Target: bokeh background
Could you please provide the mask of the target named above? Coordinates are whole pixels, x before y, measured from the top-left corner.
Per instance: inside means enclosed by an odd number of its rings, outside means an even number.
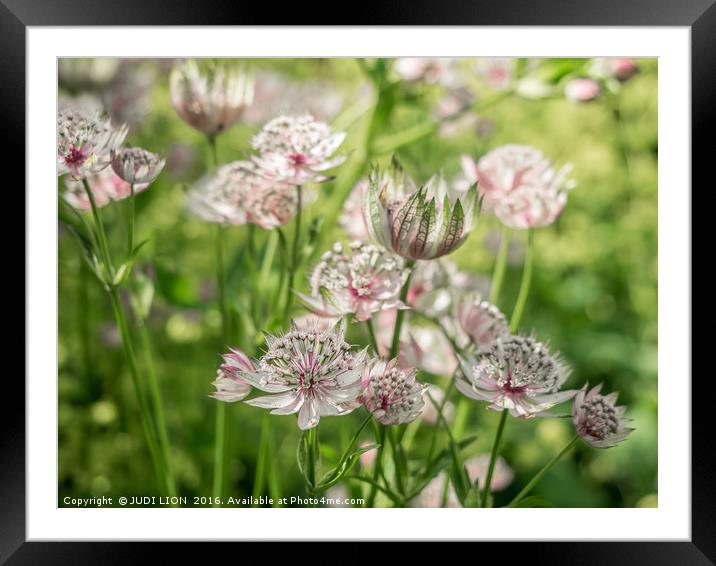
[[[310,218],[323,217],[316,252],[344,236],[337,221],[349,189],[368,171],[368,161],[384,161],[396,150],[407,170],[421,182],[440,169],[450,181],[460,176],[460,156],[478,157],[505,143],[535,145],[559,165],[571,161],[576,186],[560,219],[553,226],[535,231],[536,269],[522,326],[561,351],[574,370],[567,386],[604,382],[606,390],[619,390],[636,430],[622,445],[606,450],[595,450],[582,443],[544,478],[533,492],[554,506],[605,507],[656,506],[657,496],[657,60],[635,60],[640,72],[626,82],[598,79],[601,91],[594,100],[582,103],[564,95],[571,80],[589,76],[595,62],[586,59],[413,61],[360,61],[352,59],[259,59],[242,61],[256,76],[256,99],[241,122],[219,137],[218,150],[221,163],[245,157],[251,135],[276,114],[308,111],[349,134],[342,150],[350,155],[332,182],[320,186],[318,201],[307,209]],[[206,138],[181,121],[171,106],[167,78],[173,60],[75,60],[59,60],[59,104],[95,104],[131,126],[128,142],[166,156],[167,168],[150,188],[137,196],[137,241],[149,237],[138,267],[154,281],[154,299],[148,326],[165,404],[173,456],[181,495],[210,496],[215,402],[209,395],[222,347],[215,297],[212,226],[186,214],[184,192],[204,172],[207,159]],[[59,506],[66,497],[158,495],[138,416],[135,398],[107,297],[84,265],[76,242],[59,222],[59,433]],[[506,503],[569,439],[574,431],[568,419],[509,420],[502,454],[516,475],[513,484],[497,495],[497,504]],[[231,422],[227,474],[232,496],[252,494],[263,411],[238,403],[227,407]],[[465,245],[450,258],[463,270],[490,277],[499,240],[500,222],[486,213]],[[273,453],[280,463],[280,491],[285,495],[306,493],[294,459],[299,432],[292,417],[273,417]],[[261,289],[247,289],[243,275],[246,229],[229,229],[230,285],[239,328],[242,305]],[[473,404],[463,433],[478,435],[466,454],[488,453],[498,415]],[[362,418],[351,416],[320,421],[324,458],[334,457]],[[510,313],[519,286],[524,237],[513,237],[501,307]],[[102,209],[111,239],[122,246],[124,202]],[[389,77],[379,116],[373,111],[377,96],[370,69]],[[427,425],[418,430],[412,446],[417,459],[431,431]],[[257,352],[261,340],[241,335],[235,341],[248,351]],[[444,377],[422,376],[425,380],[444,385]],[[266,243],[266,234],[257,234],[259,249]],[[341,488],[360,496],[357,485]]]

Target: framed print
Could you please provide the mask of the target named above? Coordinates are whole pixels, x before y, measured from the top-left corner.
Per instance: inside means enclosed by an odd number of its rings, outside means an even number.
[[[704,167],[714,90],[713,41],[716,11],[707,1],[671,6],[543,3],[545,10],[471,7],[451,3],[439,12],[424,2],[401,19],[385,6],[360,25],[293,26],[237,15],[219,2],[214,10],[159,5],[120,14],[77,0],[63,5],[7,3],[2,8],[5,77],[6,131],[21,140],[25,115],[26,304],[26,382],[5,418],[0,557],[9,564],[141,560],[140,541],[414,541],[525,542],[509,552],[541,553],[552,561],[709,564],[713,558],[713,470],[705,430],[692,419],[708,414],[704,384],[691,374],[691,178]]]

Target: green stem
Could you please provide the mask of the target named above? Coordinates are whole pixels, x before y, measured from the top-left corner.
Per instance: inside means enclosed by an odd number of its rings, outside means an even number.
[[[488,469],[483,488],[481,500],[481,507],[486,507],[491,488],[492,479],[499,451],[500,444],[504,429],[508,414],[508,411],[503,409],[501,413],[500,419],[493,443]]]
[[[212,160],[212,163],[210,167],[207,167],[208,170],[218,168],[219,163],[218,158],[218,151],[217,146],[216,135],[208,135],[207,137],[209,149],[209,154]]]
[[[109,292],[117,324],[122,339],[124,354],[132,379],[140,410],[140,417],[155,470],[164,488],[168,490],[166,483],[166,477],[161,460],[155,432],[145,391],[141,379],[131,338],[117,289],[112,287]]]
[[[144,320],[138,322],[140,337],[145,356],[145,362],[147,369],[147,379],[149,386],[150,399],[156,420],[156,426],[158,434],[159,446],[164,463],[166,475],[166,480],[170,496],[177,496],[176,482],[172,462],[171,451],[169,442],[161,392],[159,386],[150,335]]]
[[[371,508],[374,506],[375,500],[377,493],[378,487],[382,473],[382,464],[384,449],[386,438],[386,427],[378,423],[376,424],[377,432],[376,441],[379,445],[377,449],[376,458],[374,464],[373,476],[372,480],[371,489],[366,500],[366,507]]]
[[[511,236],[510,229],[504,226],[501,232],[501,238],[500,245],[494,268],[491,284],[489,299],[490,303],[497,305],[505,274]]]
[[[128,229],[128,252],[127,250],[128,257],[131,257],[134,245],[134,235],[135,213],[135,193],[134,184],[130,184],[130,190],[131,192],[129,200]]]
[[[379,356],[380,355],[377,341],[374,328],[372,323],[372,319],[367,319],[366,324],[369,333],[371,345],[373,349],[375,354]]]
[[[396,313],[396,318],[389,357],[389,359],[393,359],[398,355],[400,342],[400,335],[401,329],[405,315],[405,309],[398,309]],[[406,260],[405,267],[408,271],[408,276],[401,290],[400,297],[401,302],[406,303],[411,280],[413,267],[415,263],[413,260]]]
[[[264,488],[265,473],[267,460],[268,459],[269,439],[268,431],[271,417],[269,413],[265,413],[263,417],[260,441],[258,453],[252,493],[254,500],[258,499]],[[257,507],[256,502],[251,507]]]
[[[215,500],[223,495],[224,470],[224,455],[226,447],[226,430],[227,426],[226,415],[226,408],[224,402],[220,402],[216,404],[214,451],[214,466],[212,495],[214,499],[213,506],[220,506]],[[218,299],[222,322],[222,348],[226,348],[230,344],[231,336],[230,313],[226,293],[226,275],[224,261],[224,231],[222,225],[217,225],[216,240],[216,259]]]
[[[293,285],[296,272],[298,268],[300,247],[301,224],[302,210],[302,186],[297,184],[296,188],[297,204],[296,216],[294,225],[295,229],[292,250],[292,255],[289,266],[287,293],[285,304],[284,317],[286,321],[289,319],[293,296]]]
[[[96,203],[93,193],[89,186],[87,179],[83,178],[82,180],[84,188],[90,202],[93,217],[95,222],[96,230],[100,248],[104,261],[107,274],[110,278],[110,282],[113,275],[113,268],[105,231],[101,215]]]
[[[572,448],[579,438],[579,435],[575,435],[566,446],[541,469],[519,493],[506,507],[515,507],[531,490],[554,465]]]
[[[510,332],[513,333],[518,329],[527,299],[529,293],[532,275],[534,248],[532,229],[527,230],[527,246],[525,256],[522,279],[518,296],[510,321]]]

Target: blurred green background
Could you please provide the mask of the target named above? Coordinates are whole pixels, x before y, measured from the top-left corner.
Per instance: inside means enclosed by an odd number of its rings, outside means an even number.
[[[338,214],[351,187],[368,171],[368,160],[386,161],[394,148],[410,173],[421,182],[440,169],[451,180],[459,174],[462,153],[477,158],[504,143],[535,145],[559,165],[570,161],[577,184],[561,217],[553,226],[537,230],[534,279],[522,326],[559,350],[574,369],[568,387],[604,382],[606,390],[618,390],[636,430],[622,445],[598,451],[582,443],[550,472],[533,492],[558,507],[628,507],[657,505],[657,60],[638,60],[639,74],[622,84],[602,82],[602,96],[584,105],[564,98],[567,81],[587,74],[589,60],[522,60],[505,65],[512,79],[508,86],[492,84],[476,60],[452,61],[449,77],[401,77],[392,61],[362,63],[352,59],[261,59],[242,62],[256,74],[257,95],[244,120],[218,138],[220,162],[242,159],[248,153],[250,136],[277,113],[309,111],[349,134],[340,152],[350,159],[336,171],[336,180],[318,187],[319,200],[308,208],[308,217],[324,217],[317,252],[344,236],[337,224]],[[214,226],[187,215],[184,208],[184,190],[203,173],[207,158],[206,138],[181,121],[171,106],[167,76],[171,60],[80,61],[60,62],[60,96],[95,97],[115,118],[131,122],[129,143],[167,156],[167,167],[154,184],[137,198],[137,241],[149,237],[138,267],[155,280],[155,297],[148,323],[166,408],[172,453],[182,496],[210,496],[215,404],[208,394],[223,350],[215,301],[213,250]],[[82,263],[76,240],[59,224],[59,506],[66,497],[158,495],[138,416],[136,402],[107,296]],[[570,419],[509,420],[502,454],[516,474],[511,486],[497,494],[497,505],[506,503],[573,435]],[[227,406],[231,427],[227,457],[228,494],[247,497],[252,491],[263,411],[238,403]],[[500,222],[485,213],[467,243],[451,257],[462,269],[490,277],[499,240]],[[282,494],[305,494],[294,456],[299,433],[293,417],[273,417],[275,458],[280,462]],[[247,289],[244,283],[246,226],[229,229],[230,287],[239,324],[243,305],[263,289]],[[321,420],[320,431],[326,460],[338,453],[363,418],[357,415]],[[466,452],[469,456],[489,452],[498,415],[474,403],[465,433],[479,436]],[[524,234],[514,236],[501,307],[510,313],[521,275]],[[114,203],[101,210],[116,249],[124,243],[124,203]],[[377,97],[370,70],[388,77],[379,114],[372,111]],[[418,428],[412,456],[424,455],[432,426]],[[242,332],[236,344],[256,355],[261,341]],[[258,249],[263,250],[267,234],[257,234]],[[447,379],[426,375],[423,379],[445,384]],[[537,95],[527,87],[536,82],[543,87]],[[357,328],[350,329],[356,341],[365,339]]]

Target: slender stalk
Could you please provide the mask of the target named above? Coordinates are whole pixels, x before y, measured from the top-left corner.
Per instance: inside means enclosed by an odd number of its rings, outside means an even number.
[[[382,464],[384,449],[386,438],[386,427],[376,422],[377,431],[376,434],[376,442],[380,445],[377,449],[376,458],[374,464],[373,476],[372,480],[371,489],[366,500],[366,507],[372,508],[374,505],[380,479],[382,475]]]
[[[489,464],[482,493],[481,502],[481,507],[486,507],[491,488],[492,479],[497,458],[498,457],[500,444],[504,429],[508,414],[508,411],[503,409],[501,413],[500,419],[493,443]]]
[[[130,184],[130,190],[131,192],[128,205],[129,209],[128,220],[128,250],[127,252],[128,256],[131,256],[134,246],[134,235],[135,213],[135,193],[134,184]]]
[[[395,358],[398,354],[400,341],[400,334],[405,314],[405,310],[399,308],[396,313],[396,318],[389,357],[391,359]],[[405,303],[407,299],[413,267],[415,263],[413,260],[406,260],[405,266],[409,273],[401,290],[400,297],[401,302]]]
[[[375,354],[380,355],[377,341],[374,328],[372,323],[372,319],[366,319],[366,325],[368,329],[371,345]]]
[[[147,368],[147,381],[149,385],[149,391],[150,399],[156,420],[156,427],[158,435],[159,447],[164,463],[169,494],[171,496],[177,496],[176,482],[172,462],[171,451],[169,442],[161,392],[158,381],[151,340],[148,329],[144,320],[140,320],[138,325],[140,337],[145,356],[145,364]]]
[[[284,319],[287,320],[289,319],[293,296],[293,285],[296,272],[298,268],[299,261],[302,211],[302,186],[297,184],[296,188],[297,204],[296,216],[294,225],[295,229],[292,250],[292,256],[289,265],[287,292],[284,314]]]
[[[566,446],[541,469],[507,506],[508,507],[515,507],[531,490],[554,465],[572,448],[579,438],[579,435],[575,435]]]
[[[532,275],[534,248],[532,229],[527,231],[527,245],[521,284],[518,296],[510,321],[510,331],[513,333],[518,329],[530,289]]]
[[[82,178],[84,188],[90,202],[92,213],[95,223],[97,236],[101,253],[102,254],[106,269],[110,278],[113,276],[113,268],[105,231],[101,215],[99,209],[96,204],[95,198],[86,178]]]
[[[209,149],[209,154],[211,158],[212,162],[211,166],[207,167],[208,170],[218,168],[219,163],[218,158],[218,151],[217,146],[216,135],[208,135],[207,138]]]
[[[268,459],[269,443],[270,439],[268,433],[270,414],[266,413],[263,417],[262,425],[259,448],[257,458],[257,462],[254,479],[252,496],[254,500],[258,499],[264,489],[266,464]],[[253,503],[251,507],[256,507],[257,503]]]
[[[214,451],[214,467],[212,492],[213,500],[213,506],[220,506],[215,500],[223,495],[224,472],[224,455],[226,447],[226,408],[224,403],[220,402],[216,404]],[[226,275],[224,261],[224,231],[222,225],[217,225],[216,238],[216,259],[218,300],[222,319],[222,348],[227,347],[231,340],[231,331],[230,314],[226,292]]]
[[[120,331],[126,361],[129,368],[140,409],[140,417],[150,451],[152,460],[155,470],[163,485],[163,489],[168,489],[165,472],[161,461],[159,449],[156,438],[156,433],[153,426],[148,402],[142,383],[131,338],[117,289],[112,287],[109,292],[117,325]]]
[[[501,239],[497,257],[495,262],[490,291],[489,299],[490,303],[497,305],[500,295],[506,269],[511,235],[510,229],[503,225],[501,233]]]

